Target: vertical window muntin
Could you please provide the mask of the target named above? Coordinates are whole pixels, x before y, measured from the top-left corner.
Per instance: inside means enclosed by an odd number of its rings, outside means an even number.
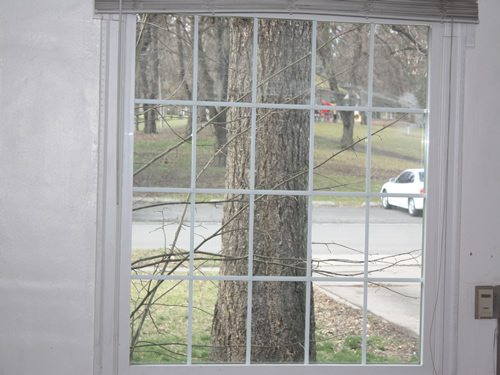
[[[226,102],[205,102],[197,100],[196,78],[193,82],[193,100],[153,100],[137,99],[135,104],[148,103],[160,105],[179,105],[193,108],[194,114],[198,106],[215,105],[230,107],[247,107],[251,112],[252,125],[251,132],[252,150],[250,164],[249,188],[230,191],[235,194],[244,194],[248,196],[250,219],[253,215],[256,201],[260,201],[262,195],[276,196],[306,197],[308,206],[308,233],[306,275],[286,278],[285,282],[306,282],[309,297],[311,282],[320,281],[311,268],[311,219],[313,207],[313,197],[358,197],[365,200],[365,241],[363,270],[360,276],[349,277],[349,281],[362,283],[364,292],[363,311],[363,328],[362,339],[363,345],[362,364],[370,363],[367,359],[367,293],[369,284],[375,282],[400,282],[404,281],[419,284],[423,282],[422,276],[402,279],[369,276],[369,258],[370,202],[380,197],[379,193],[371,191],[370,150],[366,158],[366,178],[364,191],[331,191],[315,190],[312,184],[314,167],[312,156],[309,160],[308,177],[309,178],[307,190],[266,189],[258,190],[255,186],[255,141],[258,111],[276,108],[309,111],[310,115],[310,155],[314,155],[314,112],[319,109],[330,109],[325,106],[314,105],[314,97],[311,98],[311,103],[294,105],[261,103],[257,101],[255,67],[256,51],[253,51],[253,62],[252,103]],[[196,210],[195,203],[198,195],[215,194],[220,195],[229,191],[225,189],[198,188],[196,180],[197,171],[196,162],[192,162],[190,167],[191,171],[190,187],[183,186],[163,187],[156,186],[142,187],[134,187],[134,192],[138,195],[142,193],[177,194],[181,193],[189,194],[190,229],[189,234],[190,249],[189,260],[189,271],[185,274],[169,276],[132,275],[132,280],[183,280],[189,283],[189,311],[188,332],[192,331],[193,301],[193,284],[197,281],[223,280],[229,279],[247,283],[250,291],[253,282],[276,281],[284,280],[279,276],[259,277],[252,274],[252,235],[249,239],[249,275],[222,276],[212,275],[196,275],[194,271],[195,242],[196,230]],[[365,111],[369,114],[386,110],[394,113],[408,113],[425,114],[427,109],[408,109],[371,107],[372,95],[368,95],[368,105],[359,107],[360,111]],[[192,132],[191,161],[197,161],[197,132]],[[190,334],[187,340],[187,364],[191,364],[192,343]],[[371,143],[371,115],[368,119],[366,142]],[[343,276],[336,275],[331,278],[332,282],[343,283],[347,281]],[[352,110],[352,106],[339,106],[338,110]],[[197,31],[198,17],[194,17],[194,30]],[[196,62],[193,69],[193,79],[197,76]],[[315,77],[315,67],[312,63],[311,77]],[[194,129],[198,124],[194,117],[191,123]],[[250,363],[249,349],[247,351],[246,362]],[[307,356],[308,350],[305,350],[305,363],[308,363]],[[250,220],[250,232],[253,228],[253,220]],[[252,301],[251,291],[248,295],[248,301]],[[248,332],[251,332],[251,323],[248,323]],[[198,39],[195,32],[195,47]],[[247,314],[252,315],[250,306]],[[310,343],[305,340],[306,349]],[[255,18],[254,27],[259,22]],[[254,31],[254,44],[257,37]],[[198,49],[194,47],[194,56]],[[246,342],[250,346],[250,337]],[[373,35],[374,25],[370,34]],[[369,84],[369,91],[373,90]],[[310,304],[306,304],[307,310]]]

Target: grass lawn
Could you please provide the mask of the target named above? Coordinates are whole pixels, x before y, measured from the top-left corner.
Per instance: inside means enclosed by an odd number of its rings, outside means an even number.
[[[157,301],[144,322],[142,333],[133,355],[133,363],[186,363],[188,328],[188,296],[189,282],[169,280],[162,283],[156,295]],[[316,309],[316,346],[318,363],[361,363],[362,353],[362,341],[361,334],[352,329],[346,319],[361,321],[361,312],[347,307],[340,308],[324,304],[329,298],[316,291],[315,305]],[[212,320],[217,294],[217,282],[209,281],[193,281],[192,340],[192,363],[207,363],[209,359]],[[385,332],[374,332],[367,340],[367,363],[414,363],[418,361],[417,356],[402,355],[397,348],[417,346],[417,340],[412,337]],[[152,287],[147,281],[134,280],[132,287],[132,309],[136,308],[136,300]],[[376,318],[369,316],[369,325],[376,327]],[[330,310],[326,317],[321,315],[324,309]],[[134,321],[134,329],[138,326],[140,319]],[[335,326],[339,314],[343,316]],[[332,317],[332,313],[337,315]]]
[[[342,123],[315,122],[314,154],[314,169],[313,185],[315,190],[331,192],[364,192],[367,186],[366,175],[368,162],[371,176],[370,187],[371,192],[379,192],[381,187],[389,178],[395,177],[406,168],[419,168],[423,167],[424,143],[424,129],[411,127],[407,122],[400,122],[384,129],[371,138],[372,154],[368,161],[366,149],[367,126],[356,123],[354,130],[354,140],[363,139],[352,149],[341,151],[339,145],[342,135],[343,127]],[[165,187],[189,187],[191,179],[191,142],[185,142],[158,160],[134,178],[134,185],[146,187],[156,186]],[[135,133],[134,154],[134,170],[142,167],[157,155],[178,145],[186,131],[187,117],[181,120],[177,118],[169,119],[168,124],[158,125],[158,134],[145,134],[141,131]],[[225,168],[212,159],[215,149],[215,137],[212,127],[208,127],[197,133],[196,160],[197,186],[203,188],[224,188]],[[342,197],[314,197],[315,200],[332,201],[338,205],[356,206],[365,202],[364,198]],[[381,129],[393,120],[373,120],[372,133]]]

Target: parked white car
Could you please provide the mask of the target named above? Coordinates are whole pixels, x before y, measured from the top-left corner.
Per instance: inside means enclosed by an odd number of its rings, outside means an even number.
[[[424,169],[409,169],[404,171],[396,178],[392,178],[382,186],[381,193],[415,194],[424,194]],[[384,209],[389,209],[395,206],[407,209],[409,214],[412,216],[418,216],[422,214],[424,199],[416,197],[395,197],[385,196],[381,198]]]

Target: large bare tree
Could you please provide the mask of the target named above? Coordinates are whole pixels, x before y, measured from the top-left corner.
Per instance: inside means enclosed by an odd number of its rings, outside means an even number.
[[[306,315],[306,284],[302,282],[260,282],[252,282],[251,362],[301,362],[304,358]],[[304,276],[307,251],[307,201],[305,197],[268,195],[255,197],[253,241],[253,261],[252,274],[256,276]],[[309,142],[309,112],[297,110],[267,110],[258,113],[256,139],[255,184],[257,188],[288,190],[307,190],[307,175],[300,173],[308,166]],[[258,66],[258,82],[267,82],[259,86],[259,98],[264,101],[285,102],[298,93],[307,92],[310,80],[310,59],[294,64],[298,56],[306,56],[311,50],[311,23],[279,20],[259,20]],[[213,323],[211,360],[217,362],[245,362],[246,331],[248,283],[239,281],[220,281]],[[222,255],[236,260],[223,262],[220,271],[222,275],[248,275],[249,224],[248,197],[228,195],[224,207]],[[248,188],[250,167],[249,111],[239,108],[228,110],[227,130],[229,139],[236,137],[228,149],[227,160],[226,187],[230,189]],[[238,74],[242,70],[251,71],[251,61],[253,20],[235,19],[231,21],[231,47],[230,66],[238,67],[230,71],[228,101],[236,101],[251,90],[251,80],[248,75]],[[310,337],[314,338],[314,314],[310,313]],[[311,339],[309,359],[315,361],[315,344]],[[268,79],[285,67],[282,73]]]

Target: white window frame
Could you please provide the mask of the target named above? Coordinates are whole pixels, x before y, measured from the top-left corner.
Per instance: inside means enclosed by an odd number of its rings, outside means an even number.
[[[132,191],[131,174],[125,174],[123,165],[132,163],[133,104],[134,100],[135,15],[105,16],[102,20],[100,131],[99,190],[96,287],[95,343],[94,374],[163,374],[170,371],[182,375],[201,371],[205,374],[253,374],[258,371],[266,374],[284,370],[293,375],[305,372],[317,374],[335,373],[344,374],[371,374],[376,375],[454,373],[457,353],[456,327],[457,323],[460,209],[461,193],[462,116],[466,33],[475,26],[455,24],[432,24],[430,51],[429,101],[431,105],[429,115],[429,140],[426,171],[426,180],[433,182],[425,186],[427,196],[425,226],[425,279],[423,295],[421,365],[367,364],[256,365],[128,365],[128,315],[130,304],[130,240],[127,229],[131,227],[131,203]],[[336,21],[360,21],[358,18],[335,18]],[[319,21],[332,18],[313,17]]]

